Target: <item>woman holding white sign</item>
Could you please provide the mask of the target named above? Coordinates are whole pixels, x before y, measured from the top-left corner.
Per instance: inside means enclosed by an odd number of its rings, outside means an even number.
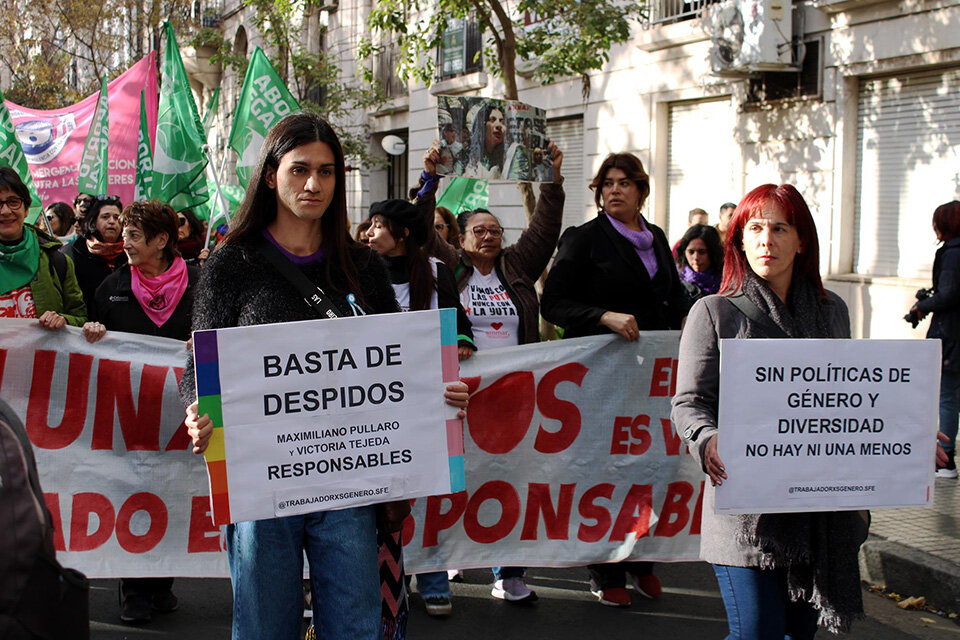
[[[766,184],[745,195],[734,214],[726,235],[724,272],[719,294],[700,299],[690,311],[680,345],[678,378],[672,418],[679,433],[711,481],[704,491],[700,558],[713,564],[727,611],[730,638],[813,638],[819,625],[834,631],[845,630],[863,613],[857,553],[866,535],[866,521],[857,511],[789,514],[719,515],[715,513],[715,488],[728,477],[718,453],[719,341],[724,338],[850,338],[848,310],[840,297],[824,289],[819,274],[819,251],[815,223],[802,196],[793,186]]]
[[[349,239],[343,150],[333,129],[315,113],[301,112],[286,116],[270,130],[264,142],[250,184],[227,237],[206,263],[195,301],[194,330],[317,319],[320,305],[337,315],[397,312],[398,308],[384,264],[371,250]],[[298,637],[302,621],[302,579],[304,551],[309,561],[314,618],[318,637],[379,640],[382,636],[375,507],[369,506],[229,524],[225,533],[234,595],[233,638],[286,639]],[[186,424],[197,454],[208,447],[213,425],[208,415],[198,416],[196,401],[188,407]],[[318,289],[311,304],[285,274],[290,271],[282,260],[288,261]],[[450,405],[466,407],[466,384],[449,385],[444,395]],[[192,356],[181,383],[182,394],[191,400],[195,398]],[[398,529],[406,514],[397,509],[391,524]],[[276,256],[285,270],[270,262]]]

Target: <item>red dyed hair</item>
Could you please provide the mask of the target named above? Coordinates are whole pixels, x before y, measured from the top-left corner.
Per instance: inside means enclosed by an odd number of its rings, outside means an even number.
[[[724,253],[724,268],[720,289],[721,293],[732,295],[741,288],[746,271],[750,269],[743,247],[743,230],[748,220],[759,217],[765,203],[772,201],[780,205],[787,217],[789,223],[796,228],[803,251],[795,257],[794,273],[805,277],[816,286],[822,296],[826,295],[819,272],[819,246],[815,223],[806,202],[796,188],[787,184],[782,185],[766,184],[753,189],[746,195],[735,209],[726,234]]]
[[[938,206],[933,215],[933,225],[943,242],[948,241],[956,237],[960,236],[960,201],[955,200]]]

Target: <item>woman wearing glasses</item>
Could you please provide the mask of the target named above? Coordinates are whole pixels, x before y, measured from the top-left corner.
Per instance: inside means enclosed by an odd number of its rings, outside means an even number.
[[[32,201],[29,191],[14,169],[4,166],[0,170],[0,318],[38,318],[41,327],[56,331],[66,325],[81,326],[86,318],[86,310],[71,260],[59,252],[61,244],[57,239],[31,225],[25,224],[26,213]]]
[[[95,292],[105,278],[127,263],[120,237],[121,231],[120,217],[122,205],[118,196],[100,195],[94,199],[85,216],[78,221],[77,227],[78,237],[64,247],[63,252],[73,260],[84,301],[88,309],[93,307]]]
[[[542,183],[534,215],[516,243],[503,247],[503,228],[495,215],[485,209],[462,212],[457,218],[461,247],[458,251],[437,233],[428,242],[427,249],[454,270],[462,305],[471,321],[476,347],[480,351],[539,342],[539,304],[535,284],[547,266],[556,246],[560,234],[565,194],[562,186],[561,165],[564,154],[551,142],[549,148],[553,160],[554,182]],[[495,582],[492,592],[493,597],[514,602],[531,601],[537,597],[524,583],[524,569],[520,567],[493,567]],[[439,149],[435,146],[424,155],[424,170],[416,202],[427,219],[433,219],[437,184],[436,165],[439,160]]]
[[[203,225],[191,209],[185,209],[176,213],[178,229],[177,248],[180,254],[188,264],[201,266],[209,255],[209,251],[204,248],[205,231]]]

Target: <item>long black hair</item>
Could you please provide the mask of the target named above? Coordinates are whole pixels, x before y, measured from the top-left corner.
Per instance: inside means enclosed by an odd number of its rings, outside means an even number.
[[[700,238],[706,246],[710,263],[709,270],[721,274],[723,270],[723,246],[720,240],[719,232],[712,226],[697,224],[691,226],[682,237],[677,246],[676,261],[679,269],[689,266],[685,253],[690,241]]]
[[[115,196],[102,195],[96,197],[84,216],[80,219],[77,228],[78,235],[85,239],[95,239],[102,242],[103,238],[97,228],[97,221],[100,212],[104,206],[115,206],[122,214],[123,206],[119,197]]]
[[[363,302],[363,293],[360,289],[358,273],[350,256],[350,250],[357,245],[350,239],[345,186],[345,161],[342,146],[332,127],[315,112],[304,110],[287,115],[271,128],[265,139],[245,194],[223,243],[249,246],[256,242],[277,216],[276,192],[266,183],[268,169],[278,170],[282,156],[295,148],[314,142],[321,142],[329,146],[334,155],[336,184],[332,200],[321,218],[322,245],[326,256],[326,276],[331,286],[337,289],[337,284],[331,273],[331,265],[336,263],[344,275],[347,287]]]
[[[436,282],[428,255],[423,246],[423,234],[402,225],[396,221],[385,216],[381,216],[384,225],[396,242],[403,241],[407,259],[410,297],[410,311],[428,310],[436,287]]]
[[[506,141],[506,111],[504,105],[494,102],[486,101],[478,110],[472,124],[469,164],[480,167],[484,158],[488,159],[491,167],[498,167],[502,169],[504,163],[505,149],[505,144],[502,142],[496,146],[491,154],[487,155],[485,147],[486,135],[486,123],[492,111],[497,109],[504,117],[504,132]]]

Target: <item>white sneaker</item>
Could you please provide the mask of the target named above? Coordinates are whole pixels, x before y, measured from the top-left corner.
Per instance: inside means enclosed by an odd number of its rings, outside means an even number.
[[[490,594],[496,598],[512,602],[531,602],[537,600],[537,596],[535,592],[528,588],[522,577],[514,577],[496,581]]]
[[[935,474],[937,478],[955,479],[958,478],[958,472],[956,468],[951,469],[949,468],[937,468]]]

